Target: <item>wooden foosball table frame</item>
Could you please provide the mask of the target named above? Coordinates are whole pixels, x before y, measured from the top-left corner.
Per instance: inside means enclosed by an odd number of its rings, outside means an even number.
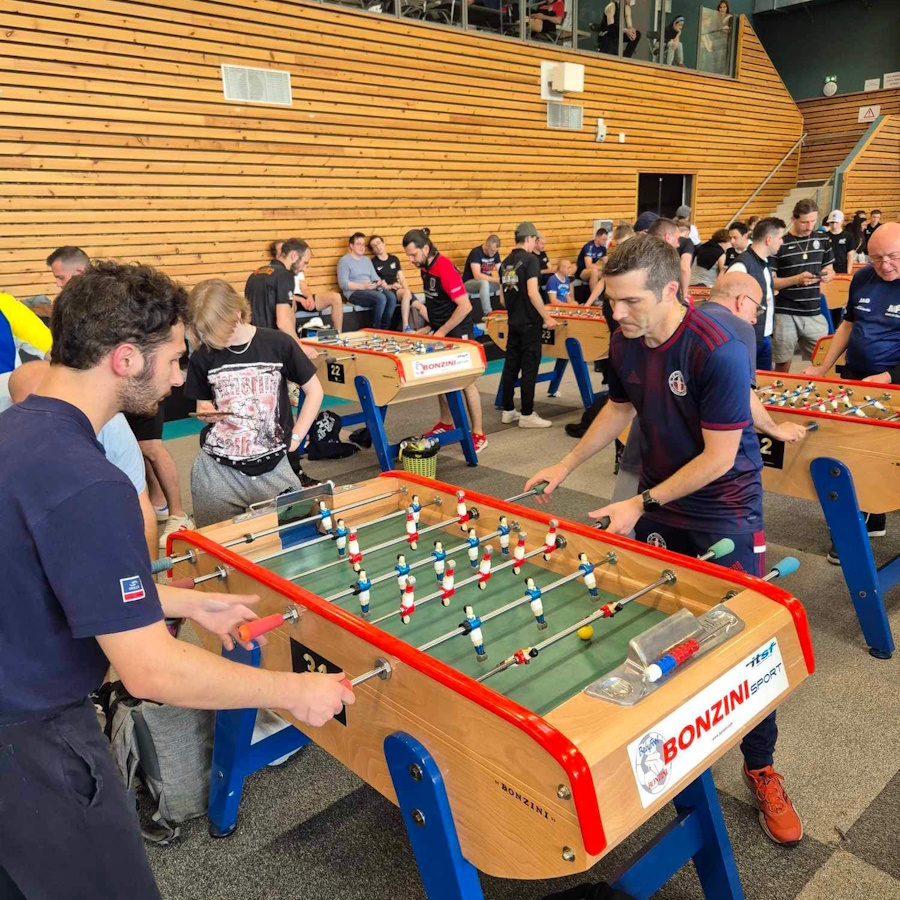
[[[797,600],[778,587],[749,576],[562,520],[567,542],[542,565],[561,574],[574,570],[580,552],[615,551],[617,565],[604,571],[605,587],[621,597],[656,580],[662,568],[677,578],[648,597],[646,604],[668,612],[687,609],[699,615],[727,598],[728,607],[744,621],[744,629],[692,663],[634,706],[620,706],[579,692],[542,717],[388,633],[253,562],[282,546],[279,534],[230,550],[220,545],[248,533],[247,522],[224,523],[196,532],[177,532],[169,537],[168,554],[179,553],[172,576],[207,579],[197,587],[261,594],[261,617],[295,605],[300,619],[269,635],[267,645],[225,654],[244,663],[292,671],[292,642],[301,642],[312,661],[329,660],[352,676],[389,660],[390,679],[370,679],[356,689],[356,701],[343,718],[316,730],[288,717],[293,726],[251,745],[256,709],[218,713],[209,810],[211,834],[224,837],[234,831],[244,777],[312,739],[400,807],[429,898],[480,898],[477,869],[499,877],[530,879],[561,876],[587,870],[663,806],[675,802],[677,821],[616,878],[619,886],[648,897],[678,868],[693,859],[709,899],[737,900],[743,895],[708,768],[806,678],[815,668],[805,612]],[[704,756],[652,796],[643,796],[628,748],[658,741],[653,728],[684,709],[686,727],[692,727],[689,701],[703,691],[718,690],[723,678],[754,679],[764,671],[750,668],[777,642],[786,685],[747,721],[710,744]],[[445,510],[455,508],[456,487],[406,473],[393,473],[334,492],[335,505],[381,497],[369,511],[377,516],[404,503],[384,495],[403,486],[440,497]],[[551,517],[543,512],[467,491],[481,514],[474,527],[487,532],[486,512],[507,514],[533,533],[543,533]],[[252,520],[253,531],[278,526],[275,511]],[[200,634],[208,650],[222,650],[213,636]],[[439,511],[422,509],[423,522],[440,518]],[[671,740],[686,741],[684,730]]]

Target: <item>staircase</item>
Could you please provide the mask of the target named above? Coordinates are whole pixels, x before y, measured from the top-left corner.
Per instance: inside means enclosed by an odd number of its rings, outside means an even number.
[[[825,218],[831,210],[831,205],[833,194],[833,178],[826,182],[818,183],[806,183],[792,189],[784,198],[776,209],[774,215],[790,224],[793,208],[798,201],[804,199],[813,199],[817,204],[820,216],[820,222],[824,222]]]

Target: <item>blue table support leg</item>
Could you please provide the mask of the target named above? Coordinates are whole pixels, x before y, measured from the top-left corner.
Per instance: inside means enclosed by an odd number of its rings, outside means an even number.
[[[477,466],[478,460],[473,441],[468,414],[465,403],[463,390],[449,391],[445,396],[455,427],[452,432],[442,434],[438,436],[441,445],[458,441],[461,445],[465,459],[470,466]]]
[[[367,428],[381,469],[386,472],[393,470],[397,447],[389,443],[384,425],[387,407],[378,407],[375,403],[370,383],[367,377],[357,375],[355,379],[355,385]]]
[[[569,359],[572,363],[573,373],[578,386],[584,408],[589,409],[594,401],[594,394],[590,379],[590,374],[587,362],[585,361],[580,342],[577,338],[569,337],[566,341],[566,347]]]
[[[235,831],[239,806],[244,782],[247,776],[279,758],[308,744],[310,739],[292,725],[253,744],[251,742],[257,715],[257,709],[219,710],[216,715],[208,808],[209,834],[216,838],[227,837]],[[252,650],[248,651],[237,645],[232,652],[222,652],[227,659],[259,668],[261,657],[259,646],[255,643]]]
[[[553,370],[548,389],[548,396],[553,396],[558,392],[568,364],[568,359],[557,359]]]
[[[639,900],[646,900],[654,894],[688,861],[693,860],[706,898],[710,900],[743,900],[744,894],[710,770],[706,771],[677,795],[673,802],[679,815],[619,871],[611,880],[611,885],[632,895]]]
[[[810,471],[834,544],[839,556],[844,577],[870,654],[875,658],[890,659],[895,647],[882,594],[898,583],[898,567],[891,563],[880,572],[876,568],[864,519],[859,507],[850,471],[841,461],[823,456],[810,462]]]
[[[385,755],[403,819],[427,896],[431,900],[482,900],[483,896],[476,869],[463,857],[442,776],[438,766],[423,745],[407,734],[400,732],[387,736],[384,743]]]

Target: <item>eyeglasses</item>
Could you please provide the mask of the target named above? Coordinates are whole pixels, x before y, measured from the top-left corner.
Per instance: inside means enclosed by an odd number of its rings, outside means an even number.
[[[890,262],[894,265],[900,265],[900,252],[894,252],[884,256],[870,255],[869,258],[872,265],[879,267],[886,262]]]
[[[755,306],[758,314],[762,312],[765,308],[765,304],[755,301],[751,296],[746,294],[739,295],[738,301],[746,299]]]

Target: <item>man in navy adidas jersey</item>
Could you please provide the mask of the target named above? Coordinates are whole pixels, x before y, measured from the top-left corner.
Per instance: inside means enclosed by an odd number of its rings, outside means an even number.
[[[639,235],[612,251],[605,270],[606,289],[619,328],[610,340],[609,400],[579,444],[556,465],[543,469],[527,482],[526,489],[546,480],[545,499],[576,467],[612,442],[637,414],[642,429],[640,494],[590,512],[592,518],[610,517],[609,531],[626,534],[634,527],[637,538],[693,557],[724,536],[734,540],[734,551],[719,562],[759,576],[764,570],[760,444],[752,428],[751,379],[748,349],[728,322],[682,306],[677,299],[681,265],[676,250],[652,235]],[[772,764],[777,730],[774,711],[745,736],[741,748],[745,758],[744,777],[756,797],[763,831],[777,843],[796,843],[803,835],[802,825]]]

